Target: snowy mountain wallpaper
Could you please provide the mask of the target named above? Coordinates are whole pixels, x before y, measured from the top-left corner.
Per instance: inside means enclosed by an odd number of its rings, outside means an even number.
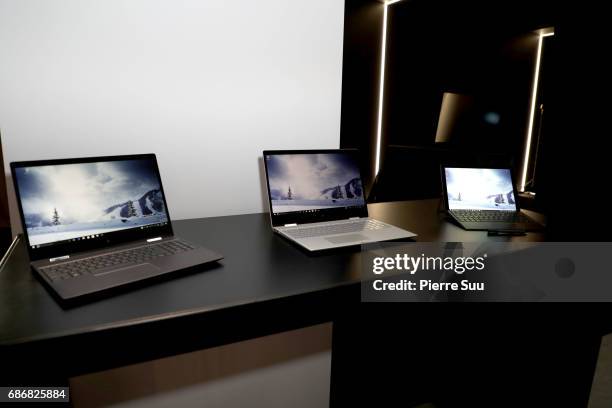
[[[266,156],[270,192],[272,204],[272,213],[279,213],[365,205],[364,194],[359,172],[358,166],[349,155],[336,153],[317,154],[273,155]]]
[[[168,219],[154,164],[150,159],[30,167],[16,169],[16,176],[26,224],[27,232],[31,245],[39,245],[149,225],[167,222]]]
[[[510,170],[506,169],[484,169],[462,168],[446,168],[445,171],[449,204],[449,209],[516,210],[516,206],[515,201]]]

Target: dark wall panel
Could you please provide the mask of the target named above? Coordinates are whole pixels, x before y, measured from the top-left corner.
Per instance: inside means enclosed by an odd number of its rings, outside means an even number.
[[[552,19],[543,16],[539,7],[519,2],[508,8],[508,2],[487,2],[432,0],[424,1],[413,0],[396,3],[389,8],[389,22],[385,97],[386,103],[384,129],[387,143],[399,145],[431,145],[434,141],[443,92],[451,92],[470,95],[484,108],[500,115],[499,125],[472,129],[481,142],[476,147],[516,155],[521,153],[525,136],[538,38],[532,31],[553,23]]]
[[[377,120],[378,96],[378,85],[383,15],[384,6],[381,2],[374,0],[345,0],[345,11],[342,92],[341,131],[341,138],[340,143],[342,148],[359,148],[361,152],[361,158],[364,165],[364,181],[367,187],[371,184],[372,180]]]
[[[425,147],[433,146],[443,93],[452,92],[473,95],[479,103],[500,115],[499,126],[477,129],[475,149],[498,155],[504,154],[516,169],[520,168],[526,133],[537,41],[536,29],[555,25],[557,18],[552,1],[503,0],[498,2],[435,0],[405,0],[389,6],[383,125],[382,172],[389,145]],[[346,4],[345,21],[341,147],[360,147],[368,171],[374,168],[383,12],[384,6],[378,1],[348,0]]]

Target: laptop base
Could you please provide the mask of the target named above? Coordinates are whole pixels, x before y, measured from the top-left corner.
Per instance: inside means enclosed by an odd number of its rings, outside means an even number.
[[[80,299],[84,300],[92,295],[102,292],[108,294],[112,289],[166,275],[172,275],[178,272],[221,260],[222,256],[210,250],[200,247],[194,247],[194,249],[175,254],[156,258],[140,262],[135,262],[115,267],[104,268],[87,273],[83,273],[78,276],[64,279],[51,279],[47,271],[51,267],[51,263],[47,260],[36,261],[31,263],[32,268],[35,272],[57,296],[60,300],[70,302]],[[80,253],[68,262],[71,262],[99,257],[136,248],[151,247],[161,244],[157,242],[148,244],[136,243],[117,246],[111,250]],[[167,237],[161,242],[168,243],[179,241],[178,237]]]
[[[374,222],[382,227],[375,230],[369,230],[353,231],[345,233],[296,238],[290,233],[300,228],[298,227],[275,227],[274,231],[309,251],[319,251],[379,242],[392,241],[417,237],[411,232],[380,221],[367,218],[362,219],[346,221],[331,221],[320,223],[311,223],[300,226],[306,228],[315,228],[318,226],[341,225],[353,222]]]
[[[519,231],[532,232],[541,231],[545,228],[536,222],[526,223],[489,222],[462,222],[451,216],[450,218],[458,225],[466,230],[475,231]]]

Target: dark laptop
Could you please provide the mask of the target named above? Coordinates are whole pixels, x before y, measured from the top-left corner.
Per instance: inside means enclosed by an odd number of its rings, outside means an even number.
[[[520,211],[515,185],[510,168],[486,168],[450,167],[442,166],[442,177],[445,203],[450,217],[467,230],[514,231],[533,231],[540,230],[544,227]]]
[[[413,238],[417,235],[411,232],[369,217],[357,157],[357,150],[330,150],[263,151],[266,174],[272,227],[274,231],[310,251],[316,251],[375,242]]]
[[[10,163],[25,238],[33,270],[64,300],[69,300],[222,259],[221,255],[174,236],[155,154],[23,162]]]

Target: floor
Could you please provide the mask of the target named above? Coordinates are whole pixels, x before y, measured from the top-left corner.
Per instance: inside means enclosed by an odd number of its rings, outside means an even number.
[[[196,407],[218,408],[249,407],[283,408],[289,406],[296,408],[317,407],[327,407],[329,403],[331,365],[331,323],[301,329],[166,358],[72,378],[70,382],[72,405],[77,408],[113,407],[117,408]]]
[[[263,406],[270,408],[290,406],[296,408],[316,406],[327,407],[329,397],[329,377],[331,362],[331,325],[323,325],[210,350],[85,376],[73,379],[71,383],[75,407],[151,408],[168,406],[179,407],[196,407],[205,402],[207,407],[220,408],[224,407]],[[612,408],[612,335],[603,336],[588,408]],[[417,408],[434,408],[434,405],[426,404]]]
[[[612,407],[612,333],[602,338],[602,341],[592,388],[588,408],[608,408]]]

